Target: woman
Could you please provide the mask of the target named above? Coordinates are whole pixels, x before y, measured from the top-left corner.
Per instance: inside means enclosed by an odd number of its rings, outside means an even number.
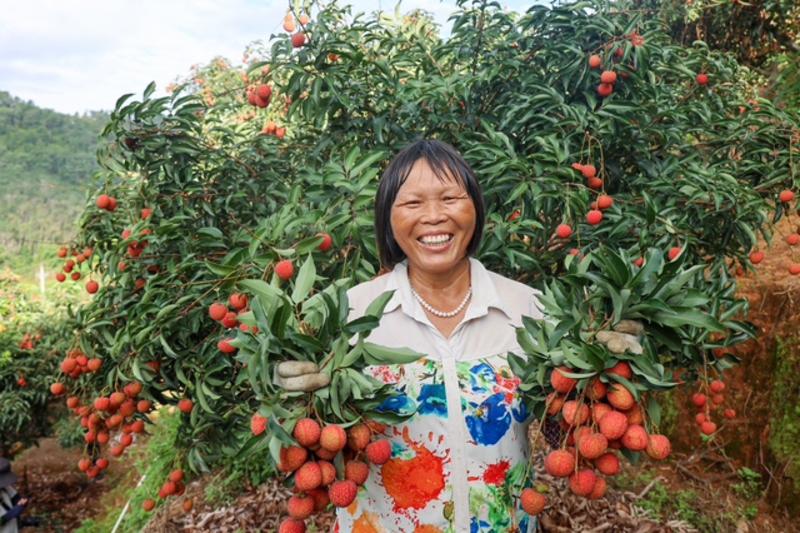
[[[461,155],[447,143],[421,139],[397,154],[381,177],[375,207],[375,225],[381,262],[392,271],[348,290],[352,320],[363,315],[368,304],[386,290],[395,290],[369,340],[384,346],[407,347],[427,355],[413,364],[371,367],[373,376],[397,387],[403,394],[387,408],[416,412],[407,422],[385,430],[392,443],[392,459],[380,467],[373,465],[367,482],[360,488],[356,502],[346,509],[339,509],[334,532],[496,532],[533,530],[533,522],[516,503],[524,484],[529,484],[526,432],[528,415],[518,392],[519,380],[509,371],[507,352],[521,353],[515,330],[524,315],[541,319],[536,289],[486,270],[473,256],[479,247],[485,220],[484,200],[476,176]]]
[[[16,533],[18,530],[18,519],[25,509],[28,503],[28,498],[20,498],[13,486],[17,480],[17,476],[12,472],[10,463],[7,459],[0,457],[0,533]]]

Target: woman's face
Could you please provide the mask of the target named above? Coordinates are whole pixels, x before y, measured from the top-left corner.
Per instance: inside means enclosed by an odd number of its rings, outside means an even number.
[[[409,266],[431,273],[442,273],[452,270],[465,256],[476,225],[476,213],[474,204],[468,193],[455,177],[451,176],[440,182],[425,159],[420,159],[414,164],[407,179],[400,189],[392,206],[390,222],[394,237],[408,258]]]

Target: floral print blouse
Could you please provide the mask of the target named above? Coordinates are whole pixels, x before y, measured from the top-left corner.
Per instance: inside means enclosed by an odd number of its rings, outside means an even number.
[[[487,270],[477,259],[470,258],[472,297],[463,320],[447,339],[434,327],[410,291],[406,261],[397,264],[392,272],[354,287],[348,293],[351,308],[350,319],[362,316],[367,306],[384,291],[395,289],[378,327],[370,333],[369,341],[392,347],[407,347],[426,355],[412,364],[367,367],[373,377],[396,386],[401,394],[380,408],[398,412],[414,412],[413,416],[401,424],[386,428],[384,436],[392,442],[392,458],[383,465],[371,465],[370,475],[351,506],[339,510],[333,532],[348,533],[387,532],[440,533],[533,531],[535,521],[521,510],[517,496],[525,486],[532,486],[532,469],[528,467],[527,425],[530,418],[518,392],[519,379],[511,373],[506,356],[508,352],[521,353],[514,329],[521,324],[521,316],[543,318],[535,289]]]

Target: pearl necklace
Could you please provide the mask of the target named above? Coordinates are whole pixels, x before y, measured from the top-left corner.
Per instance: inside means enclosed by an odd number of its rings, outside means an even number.
[[[411,291],[419,303],[427,310],[436,316],[444,318],[449,318],[455,316],[460,313],[464,306],[465,306],[471,295],[471,286],[468,290],[463,300],[455,310],[448,312],[440,311],[434,308],[427,302],[410,286]]]

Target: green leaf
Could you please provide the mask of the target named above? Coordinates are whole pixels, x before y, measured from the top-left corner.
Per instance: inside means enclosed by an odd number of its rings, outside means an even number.
[[[412,363],[425,355],[406,348],[389,348],[365,341],[363,347],[366,354],[365,359],[369,365],[400,364]]]
[[[313,258],[310,253],[301,267],[297,276],[291,298],[296,303],[303,301],[308,295],[313,285],[316,278],[316,270]]]

